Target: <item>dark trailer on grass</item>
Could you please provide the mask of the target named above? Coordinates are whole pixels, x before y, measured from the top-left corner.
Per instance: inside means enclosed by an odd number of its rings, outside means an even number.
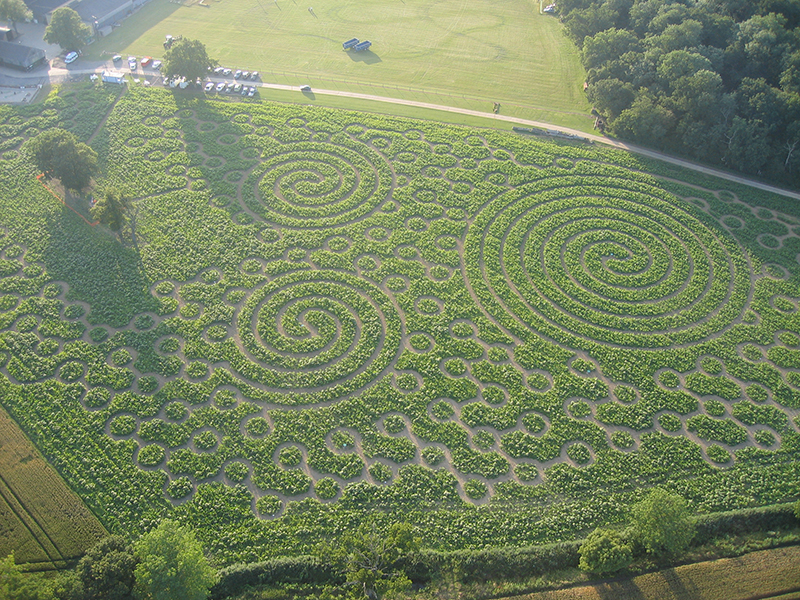
[[[46,56],[44,50],[7,41],[0,41],[0,64],[6,66],[28,71],[46,63]]]
[[[357,38],[353,38],[343,43],[343,49],[347,50],[354,47],[355,46],[359,43],[359,39]]]
[[[357,52],[364,51],[369,49],[371,45],[370,41],[364,40],[366,41],[361,42],[357,44],[353,47],[353,50]]]

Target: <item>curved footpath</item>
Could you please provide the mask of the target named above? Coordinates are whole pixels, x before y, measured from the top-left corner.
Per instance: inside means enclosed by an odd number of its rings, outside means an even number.
[[[383,96],[344,91],[320,89],[315,88],[312,93],[317,94],[381,102],[454,113],[506,122],[525,126],[549,129],[573,135],[647,157],[659,160],[704,174],[765,191],[800,200],[800,193],[756,181],[717,169],[705,166],[660,152],[625,142],[543,122],[462,108]],[[49,80],[74,78],[75,75],[98,73],[115,66],[110,63],[95,63],[95,67],[86,69],[72,69],[50,68]],[[259,82],[251,84],[259,87],[278,90],[299,92],[299,86]],[[41,79],[41,75],[29,75],[19,74],[19,78],[37,78]],[[232,79],[212,77],[211,82],[232,81]]]

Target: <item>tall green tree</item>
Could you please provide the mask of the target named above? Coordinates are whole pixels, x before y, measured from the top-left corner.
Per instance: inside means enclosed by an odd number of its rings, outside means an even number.
[[[660,488],[655,488],[642,500],[633,506],[631,523],[636,538],[650,554],[671,553],[680,552],[688,546],[694,536],[695,528],[688,508],[684,499],[678,495],[670,493]]]
[[[400,563],[403,558],[419,549],[419,539],[415,536],[413,527],[407,523],[395,523],[386,530],[379,530],[373,520],[372,521],[363,523],[358,529],[346,532],[336,545],[325,544],[318,549],[318,554],[327,560],[333,560],[345,574],[347,583],[358,587],[366,598],[373,600],[393,596],[409,588],[411,584]]]
[[[9,21],[13,24],[15,31],[17,31],[16,26],[17,22],[32,18],[32,12],[28,9],[23,0],[0,0],[0,20]]]
[[[632,547],[617,531],[597,528],[589,535],[579,549],[580,560],[579,565],[580,569],[588,572],[600,574],[611,573],[618,571],[630,565],[632,558]]]
[[[209,590],[216,580],[216,571],[208,564],[201,545],[192,532],[174,521],[165,520],[157,528],[141,537],[134,547],[134,553],[138,563],[135,569],[135,597],[141,600],[204,600],[208,595]]]
[[[102,540],[90,549],[77,565],[76,571],[81,589],[80,600],[133,600],[133,589],[135,580],[134,573],[136,562],[132,549],[121,536],[112,536]]]
[[[23,572],[20,566],[16,564],[13,553],[4,558],[0,559],[0,600],[44,600],[52,597],[49,589],[39,580],[34,579],[30,574]]]
[[[81,21],[80,17],[76,11],[67,7],[62,7],[55,10],[52,15],[50,22],[46,28],[44,38],[47,43],[59,45],[63,50],[70,51],[78,50],[86,45],[86,40],[92,35],[92,28]]]
[[[92,177],[97,171],[97,154],[92,148],[81,142],[70,132],[57,128],[46,130],[27,142],[25,147],[37,168],[47,175],[59,179],[66,189],[80,190],[89,185]]]
[[[123,228],[129,221],[130,199],[125,195],[114,188],[110,188],[98,199],[90,211],[93,218],[103,224],[108,226],[111,230],[118,234],[121,242]]]
[[[184,38],[177,40],[164,54],[162,72],[167,77],[184,77],[190,81],[204,78],[208,73],[208,68],[216,65],[216,61],[209,58],[205,45],[199,41]]]

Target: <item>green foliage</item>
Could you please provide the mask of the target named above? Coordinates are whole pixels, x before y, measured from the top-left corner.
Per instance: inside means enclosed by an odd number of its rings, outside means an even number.
[[[488,491],[487,485],[479,480],[471,479],[464,483],[464,491],[468,497],[476,500],[485,497]]]
[[[162,72],[166,78],[184,77],[189,81],[205,78],[209,67],[216,66],[216,62],[209,58],[204,44],[197,40],[183,38],[176,41],[164,52],[163,59]]]
[[[13,553],[0,560],[0,597],[4,600],[50,600],[53,596],[53,591],[47,582],[24,571],[22,566],[16,564]]]
[[[271,495],[266,495],[256,500],[256,507],[259,513],[266,516],[272,515],[278,512],[282,507],[282,501],[277,496]]]
[[[77,597],[83,600],[132,600],[135,581],[134,572],[137,566],[137,561],[131,548],[121,536],[112,536],[102,540],[88,550],[77,565],[76,570],[80,591]]]
[[[612,434],[612,440],[613,444],[619,448],[624,449],[630,448],[634,445],[635,441],[633,437],[629,432],[621,431],[617,431]]]
[[[421,453],[423,458],[428,465],[434,466],[438,465],[445,459],[445,455],[444,450],[438,447],[434,446],[430,446],[423,449]]]
[[[685,501],[679,496],[670,493],[660,488],[655,488],[647,494],[645,498],[633,506],[631,512],[631,524],[637,540],[650,554],[673,553],[678,553],[688,546],[695,533],[695,527],[690,518],[690,514]]]
[[[592,531],[580,547],[580,569],[589,572],[599,574],[613,573],[625,568],[633,561],[632,548],[619,533],[613,530],[599,528]]]
[[[165,451],[160,445],[151,444],[143,447],[139,452],[137,459],[142,466],[153,467],[160,465],[165,459]]]
[[[84,47],[92,34],[92,30],[88,25],[84,24],[76,11],[71,8],[61,6],[54,11],[50,17],[50,21],[46,28],[44,38],[47,43],[59,45],[63,50],[70,51],[77,51]]]
[[[128,213],[131,207],[130,198],[121,193],[117,190],[112,188],[105,191],[103,195],[97,199],[91,210],[91,214],[92,218],[109,227],[110,230],[116,232],[121,236],[121,232],[124,225],[129,222]]]
[[[358,529],[347,532],[337,542],[336,546],[322,545],[317,550],[320,557],[325,557],[337,564],[346,577],[347,583],[354,585],[368,598],[380,598],[401,592],[410,587],[411,583],[407,576],[398,565],[402,558],[418,550],[419,541],[415,534],[414,528],[407,523],[395,523],[385,532],[379,532],[372,522],[361,523]]]
[[[97,171],[98,154],[87,145],[78,141],[75,135],[68,131],[56,127],[43,132],[25,144],[25,150],[30,156],[37,169],[48,176],[52,176],[61,181],[65,188],[76,190],[80,190],[88,186],[92,177]],[[56,10],[67,10],[74,12],[70,9],[63,8]]]
[[[192,532],[173,521],[168,520],[162,522],[157,528],[141,537],[134,546],[134,553],[138,563],[135,568],[135,590],[138,597],[151,598],[155,600],[201,600],[207,597],[209,590],[216,580],[216,572],[208,563],[203,553],[202,547]]]
[[[368,470],[371,477],[379,482],[388,482],[392,477],[392,472],[390,468],[386,465],[382,463],[376,463],[371,465]]]
[[[5,20],[14,22],[18,22],[33,18],[33,14],[28,8],[22,0],[0,0],[0,20]]]
[[[20,154],[0,162],[0,359],[0,402],[111,531],[135,533],[170,515],[193,527],[219,565],[305,552],[376,513],[375,530],[384,534],[396,519],[413,521],[426,546],[442,550],[528,544],[579,536],[597,523],[619,522],[648,485],[674,485],[701,513],[783,501],[800,494],[794,459],[799,440],[788,414],[800,405],[797,383],[797,303],[796,218],[772,197],[590,146],[311,107],[207,102],[156,89],[131,88],[121,97],[89,86],[63,88],[35,107],[0,110],[0,145],[20,150],[28,139],[59,124],[86,140],[109,114],[93,139],[104,168],[97,187],[129,196],[136,232],[119,245],[101,228],[90,228],[43,190]],[[783,246],[760,254],[763,233],[782,241]]]
[[[322,478],[315,484],[315,491],[318,497],[324,500],[332,499],[335,498],[339,491],[339,485],[331,478]]]

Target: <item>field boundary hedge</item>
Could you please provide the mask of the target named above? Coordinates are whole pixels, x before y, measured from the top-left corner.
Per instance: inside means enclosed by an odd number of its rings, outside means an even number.
[[[566,542],[518,548],[509,547],[447,552],[427,550],[406,558],[403,566],[410,579],[417,583],[427,583],[445,574],[455,575],[462,583],[477,583],[492,580],[516,579],[523,573],[526,577],[542,575],[552,570],[572,567],[577,569],[579,561],[579,549],[584,539]],[[234,565],[220,571],[220,580],[211,590],[211,599],[218,600],[241,593],[248,586],[276,584],[303,584],[336,585],[344,582],[344,577],[335,567],[314,556],[299,556],[279,558],[257,563]],[[793,503],[756,508],[736,510],[697,516],[695,520],[697,530],[693,542],[695,547],[727,535],[737,535],[798,526]]]

